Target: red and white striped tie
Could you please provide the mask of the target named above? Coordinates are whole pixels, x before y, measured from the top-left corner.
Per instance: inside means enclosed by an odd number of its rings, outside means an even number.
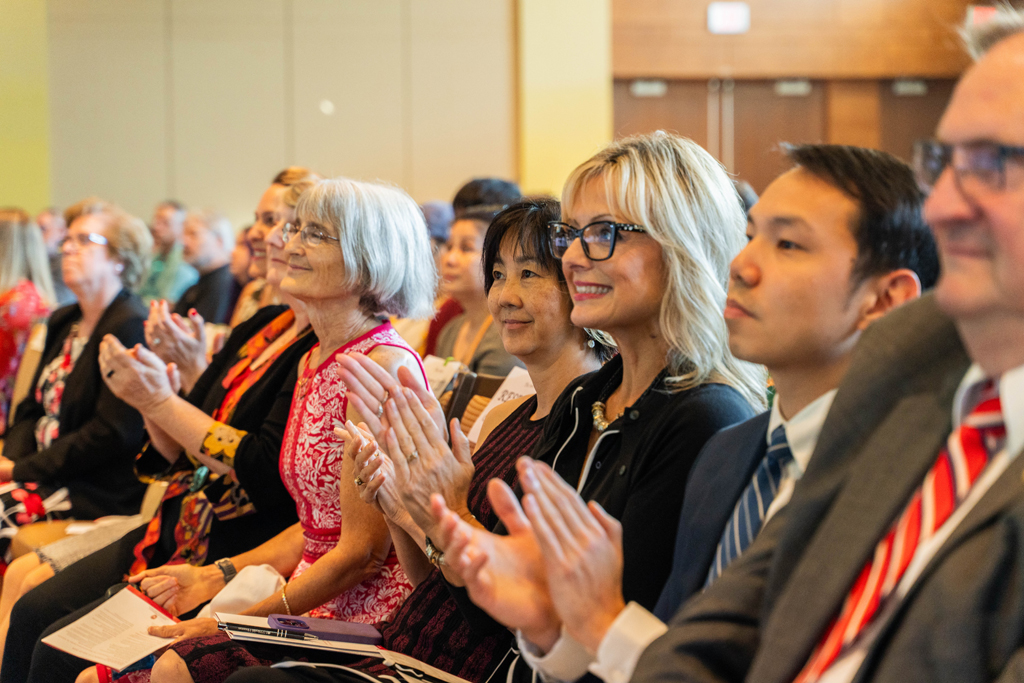
[[[990,381],[982,391],[982,399],[957,429],[952,432],[936,461],[896,522],[876,546],[874,554],[868,561],[852,586],[837,617],[830,625],[797,678],[795,683],[814,683],[871,622],[883,602],[896,588],[919,547],[937,532],[967,495],[994,453],[999,451],[1005,438],[1005,430],[1000,401],[993,385]]]

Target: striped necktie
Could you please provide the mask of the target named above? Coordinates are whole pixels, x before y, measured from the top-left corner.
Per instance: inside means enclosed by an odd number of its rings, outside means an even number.
[[[780,425],[772,432],[770,445],[765,456],[759,464],[750,482],[741,495],[722,535],[705,583],[705,588],[713,583],[731,562],[738,557],[750,545],[762,526],[766,514],[779,489],[785,467],[793,458],[786,437],[784,425]]]
[[[829,625],[796,681],[800,683],[813,683],[821,676],[872,621],[883,604],[896,588],[919,547],[937,532],[967,495],[993,455],[1000,451],[1005,441],[1005,430],[1000,401],[993,384],[990,380],[983,389],[981,400],[959,427],[953,431],[921,485],[914,493],[905,509],[878,544],[848,593],[837,618]]]

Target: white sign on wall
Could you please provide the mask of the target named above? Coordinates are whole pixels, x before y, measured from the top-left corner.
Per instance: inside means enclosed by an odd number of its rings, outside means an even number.
[[[728,35],[741,34],[748,32],[750,28],[750,6],[745,2],[711,2],[708,7],[708,28],[711,33]]]

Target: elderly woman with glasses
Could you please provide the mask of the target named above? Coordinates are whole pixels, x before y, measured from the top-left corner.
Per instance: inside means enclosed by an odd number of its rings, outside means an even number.
[[[250,551],[231,558],[235,570],[268,563],[289,579],[283,589],[254,604],[243,613],[259,617],[279,613],[373,623],[387,620],[412,588],[397,559],[385,521],[379,511],[361,503],[351,460],[342,462],[344,442],[333,431],[347,420],[363,420],[348,398],[339,356],[362,353],[393,377],[402,366],[412,373],[421,388],[427,385],[420,359],[387,322],[388,315],[428,315],[432,307],[436,273],[422,216],[413,200],[400,189],[338,178],[317,183],[299,198],[295,220],[283,226],[285,271],[280,290],[303,303],[318,342],[300,361],[296,386],[280,456],[280,476],[293,499],[299,519],[298,533],[284,533]],[[180,614],[213,597],[198,578],[204,569],[180,566],[148,570],[139,587]],[[188,672],[184,661],[203,660],[204,681],[222,678],[239,666],[251,664],[244,650],[202,640],[187,640],[176,659],[160,662],[153,678]],[[208,637],[217,633],[215,619],[192,619],[152,633],[164,636]],[[128,673],[127,681],[149,680],[149,669]],[[94,670],[83,673],[83,681],[95,674]],[[174,583],[191,589],[177,591]]]
[[[131,291],[147,269],[153,239],[144,223],[112,205],[97,200],[82,207],[82,213],[73,221],[63,242],[62,277],[79,302],[58,310],[50,317],[44,350],[29,395],[17,409],[15,421],[6,435],[0,464],[0,481],[32,482],[30,490],[18,496],[27,506],[23,515],[11,515],[5,522],[27,521],[44,510],[40,500],[66,487],[72,515],[89,520],[104,515],[137,513],[144,488],[133,473],[133,461],[144,439],[143,421],[138,412],[116,397],[103,383],[98,362],[100,340],[109,333],[128,346],[142,342],[145,308]]]

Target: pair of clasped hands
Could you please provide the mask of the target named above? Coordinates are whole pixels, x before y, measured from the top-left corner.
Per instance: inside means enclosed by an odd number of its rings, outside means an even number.
[[[595,502],[585,503],[575,490],[545,464],[524,456],[516,463],[524,495],[522,503],[506,483],[496,478],[488,483],[488,497],[509,535],[492,534],[469,514],[466,502],[473,470],[469,446],[456,420],[451,423],[452,449],[447,447],[442,409],[428,389],[422,389],[405,368],[399,370],[400,385],[377,364],[357,353],[341,360],[351,403],[368,421],[357,426],[350,422],[336,433],[347,441],[345,455],[354,459],[364,501],[377,504],[385,515],[405,528],[414,522],[444,553],[443,571],[449,582],[466,587],[475,603],[505,626],[521,631],[528,640],[547,652],[557,642],[563,628],[593,654],[612,623],[625,606],[621,588],[623,566],[621,525]],[[382,416],[374,417],[383,400]]]

